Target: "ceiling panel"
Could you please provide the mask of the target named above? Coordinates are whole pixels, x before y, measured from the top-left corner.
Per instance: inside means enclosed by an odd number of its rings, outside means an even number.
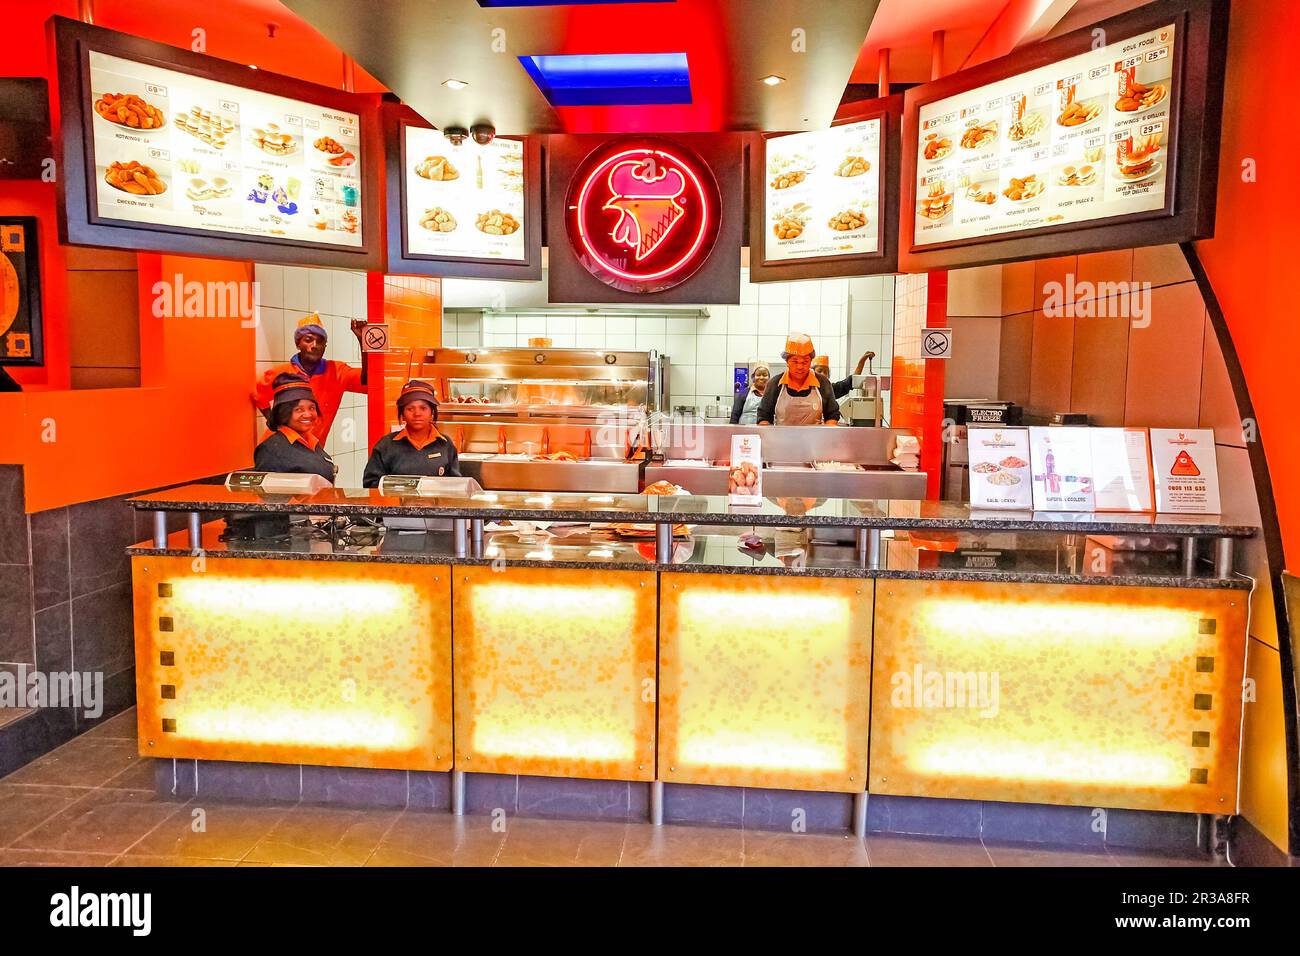
[[[325,35],[435,126],[492,124],[503,134],[544,132],[689,131],[822,128],[831,122],[880,0],[767,0],[678,0],[668,3],[626,3],[484,8],[474,0],[384,0],[284,0],[285,5]],[[690,104],[552,108],[519,62],[518,56],[584,53],[686,53],[690,67],[692,100]],[[788,81],[771,88],[758,81],[767,74],[780,74]],[[451,77],[470,84],[457,92],[441,85]]]

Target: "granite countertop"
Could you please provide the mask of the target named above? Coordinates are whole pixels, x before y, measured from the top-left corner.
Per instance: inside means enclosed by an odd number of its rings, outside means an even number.
[[[378,543],[335,545],[326,533],[297,525],[287,538],[253,541],[220,541],[224,522],[216,521],[202,526],[201,554],[213,558],[336,561],[507,567],[559,567],[576,570],[653,570],[659,572],[853,578],[982,581],[1007,583],[1074,584],[1223,589],[1249,589],[1246,578],[1183,577],[1176,553],[1161,565],[1117,576],[1085,575],[1060,570],[1070,549],[1055,548],[1010,552],[1008,565],[984,569],[940,566],[938,554],[899,540],[889,541],[882,553],[882,568],[863,568],[853,546],[816,541],[810,544],[795,532],[780,532],[780,537],[765,536],[762,550],[742,550],[735,533],[696,534],[675,538],[672,563],[657,563],[653,541],[619,541],[606,532],[590,531],[558,537],[505,531],[485,534],[482,557],[456,557],[451,534],[445,531],[405,532],[389,528]],[[147,541],[128,550],[134,556],[192,556],[187,531],[172,532],[166,549],[154,549]],[[803,556],[776,554],[801,547]]]
[[[292,496],[228,490],[218,485],[191,485],[129,499],[137,510],[192,511],[214,514],[265,512],[311,515],[388,516],[565,522],[626,522],[663,523],[669,520],[714,525],[780,527],[845,527],[908,530],[927,529],[942,531],[1043,531],[1078,534],[1249,537],[1256,533],[1256,525],[1233,516],[1070,513],[978,510],[959,502],[798,498],[767,499],[753,507],[730,505],[726,496],[667,496],[565,492],[488,492],[469,498],[386,496],[373,489],[329,489],[310,495]]]

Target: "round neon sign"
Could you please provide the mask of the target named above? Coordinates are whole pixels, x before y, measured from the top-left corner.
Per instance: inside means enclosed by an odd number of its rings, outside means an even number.
[[[705,262],[717,239],[720,219],[720,193],[710,168],[694,153],[670,142],[652,141],[618,142],[597,148],[580,163],[571,181],[566,202],[566,225],[570,242],[582,265],[603,282],[624,292],[657,293],[685,281]]]

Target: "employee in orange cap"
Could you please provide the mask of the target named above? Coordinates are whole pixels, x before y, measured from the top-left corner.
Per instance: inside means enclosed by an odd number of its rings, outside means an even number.
[[[830,361],[828,356],[822,355],[817,356],[813,362],[813,369],[819,378],[830,382],[835,398],[840,399],[844,397],[852,390],[853,384],[852,380],[855,375],[861,375],[868,359],[874,357],[874,352],[867,351],[859,360],[853,374],[837,381],[830,381]]]
[[[271,429],[257,445],[254,455],[254,468],[259,471],[284,473],[317,474],[332,483],[336,473],[335,464],[314,432],[319,416],[319,407],[308,378],[300,373],[282,373],[276,377],[272,385],[272,397],[268,420]]]
[[[802,333],[789,336],[782,357],[787,363],[787,370],[770,382],[759,406],[757,417],[759,425],[773,424],[782,425],[835,424],[839,422],[840,413],[831,384],[818,378],[812,369],[815,350],[810,338]]]
[[[452,442],[436,429],[437,406],[434,387],[425,381],[413,380],[406,383],[397,400],[397,410],[404,427],[397,432],[381,437],[375,444],[363,474],[363,487],[376,488],[382,478],[388,475],[416,475],[424,477],[460,476],[457,451]]]
[[[321,442],[325,441],[339,408],[344,392],[365,392],[367,381],[366,360],[364,351],[360,368],[324,358],[328,337],[317,312],[299,320],[293,337],[298,351],[289,362],[267,370],[252,391],[254,404],[268,420],[274,381],[280,374],[295,373],[308,376],[319,406],[319,415],[313,432]],[[366,322],[356,318],[351,324],[351,330],[360,342]]]

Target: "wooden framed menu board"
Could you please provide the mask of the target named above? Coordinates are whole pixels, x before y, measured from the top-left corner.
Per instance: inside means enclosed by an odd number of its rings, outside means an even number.
[[[52,19],[58,57],[62,155],[59,179],[61,240],[69,243],[370,270],[383,269],[383,244],[379,223],[379,168],[381,145],[377,97],[351,94],[57,17]]]
[[[455,145],[406,106],[386,102],[383,116],[386,152],[388,271],[395,273],[537,281],[541,279],[541,150],[537,138],[498,136],[484,146],[469,138]]]
[[[900,263],[905,271],[983,264],[1206,238],[1213,234],[1228,8],[1225,0],[1159,0],[1136,10],[908,91],[905,97]]]
[[[894,273],[897,267],[898,182],[903,98],[901,94],[860,104],[861,108],[825,130],[760,135],[752,143],[749,164],[749,204],[750,280],[755,282]]]

